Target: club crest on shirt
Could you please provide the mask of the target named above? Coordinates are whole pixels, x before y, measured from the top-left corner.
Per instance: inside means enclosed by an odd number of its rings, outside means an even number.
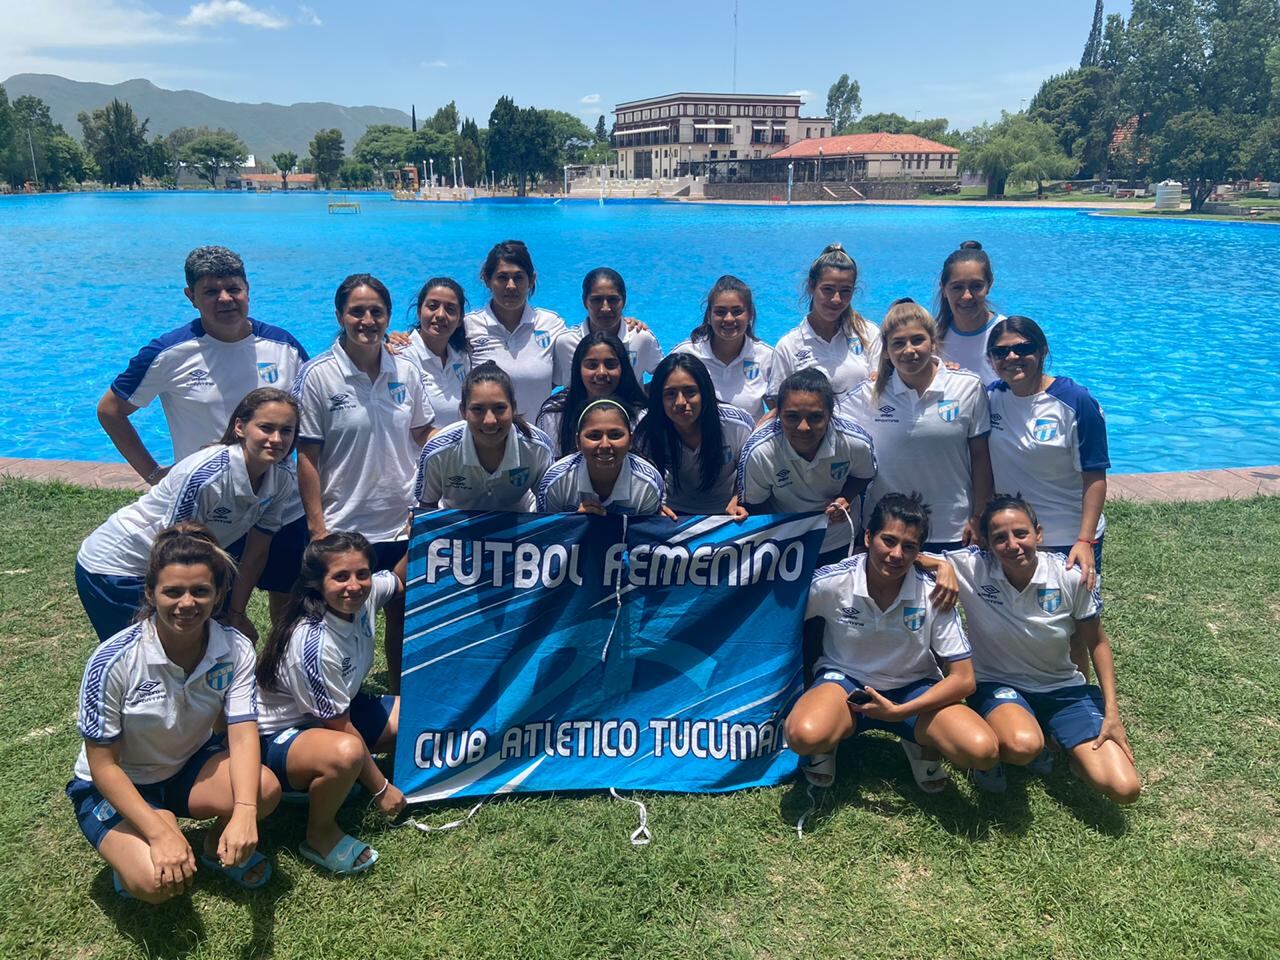
[[[953,422],[959,417],[960,411],[960,405],[958,401],[953,399],[942,399],[937,402],[937,409],[939,417],[945,422]]]
[[[273,362],[258,362],[257,367],[260,379],[264,382],[270,384],[276,383],[279,379],[279,372],[277,364]]]
[[[1038,604],[1043,611],[1048,614],[1052,614],[1060,608],[1061,604],[1061,590],[1057,588],[1038,588],[1036,594]]]
[[[100,822],[105,822],[115,816],[116,810],[110,802],[104,798],[94,808],[93,813],[95,818]]]
[[[926,611],[924,607],[919,607],[905,606],[902,615],[904,625],[913,632],[917,632],[924,626]]]
[[[744,360],[743,365],[744,379],[748,382],[753,382],[758,379],[760,372],[759,364],[755,361],[748,360]]]
[[[521,487],[527,485],[529,478],[529,468],[525,467],[517,467],[508,471],[508,475],[510,484],[515,487]]]
[[[855,337],[848,337],[847,339],[850,353],[855,356],[861,356],[863,353],[863,346],[860,340]]]
[[[636,365],[638,358],[638,351],[632,350],[627,350],[629,360],[633,367]]]
[[[215,384],[207,370],[200,368],[192,371],[188,378],[188,385],[192,387],[210,387]]]
[[[783,469],[775,472],[775,484],[780,487],[789,485],[792,481],[790,469]]]
[[[362,609],[360,613],[359,624],[362,633],[369,635],[373,633],[367,610]]]
[[[460,362],[455,362],[451,364],[452,372],[456,378],[460,379],[464,376],[463,368],[463,364]]]
[[[1054,440],[1058,435],[1058,429],[1057,424],[1054,420],[1041,418],[1034,421],[1033,428],[1033,435],[1036,440],[1040,442],[1046,442]]]
[[[387,385],[389,394],[393,402],[399,405],[405,403],[407,396],[407,387],[405,383],[397,381],[389,381]]]
[[[840,481],[844,479],[848,473],[850,465],[850,461],[835,461],[830,463],[830,475],[833,480]]]
[[[860,609],[854,606],[839,607],[837,619],[839,623],[847,625],[861,625],[860,613]]]
[[[551,336],[550,331],[535,329],[533,335],[535,341],[539,347],[545,349],[549,347],[551,343]]]
[[[233,666],[230,662],[220,661],[212,666],[206,673],[206,682],[209,687],[217,691],[221,691],[227,688],[231,681],[233,674]]]

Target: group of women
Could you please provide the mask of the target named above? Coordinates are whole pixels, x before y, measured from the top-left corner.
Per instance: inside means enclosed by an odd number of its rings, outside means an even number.
[[[649,328],[626,315],[626,283],[609,267],[590,271],[581,286],[586,319],[576,328],[529,302],[538,278],[525,244],[507,240],[491,249],[480,274],[490,296],[485,308],[469,312],[462,285],[447,276],[427,280],[416,297],[408,334],[391,333],[391,293],[372,275],[350,275],[335,292],[336,341],[302,366],[290,392],[261,386],[240,401],[219,441],[188,456],[86,538],[77,559],[77,587],[101,642],[86,667],[79,714],[85,746],[68,790],[85,834],[114,869],[119,892],[157,903],[188,888],[197,865],[175,818],[216,818],[199,862],[249,888],[267,883],[271,866],[256,849],[258,821],[289,796],[309,802],[303,857],[339,874],[368,870],[378,853],[337,826],[336,811],[358,782],[391,818],[406,801],[372,759],[395,741],[408,524],[412,508],[654,515],[822,512],[829,521],[805,616],[806,690],[786,721],[788,740],[815,785],[832,782],[836,744],[865,728],[897,734],[922,790],[945,788],[944,757],[990,791],[1005,789],[1004,763],[1047,769],[1053,741],[1083,780],[1117,802],[1131,802],[1141,789],[1119,713],[1099,591],[1108,447],[1100,407],[1082,386],[1047,373],[1048,341],[1032,319],[1000,316],[987,302],[994,278],[988,255],[967,241],[943,262],[935,312],[905,297],[876,325],[852,308],[859,268],[838,243],[826,247],[807,270],[808,312],[772,349],[756,336],[752,290],[732,275],[717,279],[691,336],[665,358]],[[269,555],[295,582],[255,660],[257,634],[244,609]],[[297,490],[310,542],[289,560],[269,550]],[[384,611],[390,696],[366,695],[378,610]]]

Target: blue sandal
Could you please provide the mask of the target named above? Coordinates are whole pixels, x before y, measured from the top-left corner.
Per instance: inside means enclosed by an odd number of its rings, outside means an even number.
[[[378,852],[367,844],[345,833],[326,857],[322,856],[304,841],[300,844],[299,851],[304,858],[321,867],[341,876],[359,874],[371,868],[378,859]],[[369,858],[360,864],[356,862],[365,849],[369,851]]]
[[[215,854],[201,853],[200,863],[214,872],[227,878],[240,887],[247,890],[256,890],[266,885],[273,873],[273,866],[261,852],[255,851],[243,866],[227,866],[221,863]],[[244,879],[247,874],[263,863],[267,865],[256,881],[249,882]]]

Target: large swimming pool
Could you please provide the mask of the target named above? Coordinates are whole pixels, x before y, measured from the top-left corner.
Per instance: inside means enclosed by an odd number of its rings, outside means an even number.
[[[564,202],[450,204],[396,203],[382,196],[359,195],[360,215],[329,215],[329,195],[133,193],[0,198],[0,269],[10,291],[0,304],[0,456],[118,460],[95,418],[95,401],[145,341],[195,315],[182,295],[182,261],[190,247],[220,243],[241,252],[248,266],[253,316],[289,329],[314,353],[326,347],[335,331],[331,294],[346,273],[369,270],[389,284],[400,325],[421,281],[433,274],[451,274],[463,282],[474,304],[484,302],[478,267],[491,243],[513,237],[527,241],[539,270],[535,304],[558,311],[569,323],[581,321],[580,281],[587,270],[602,263],[621,271],[628,284],[628,312],[648,322],[669,349],[700,320],[702,296],[722,272],[740,275],[756,292],[759,334],[772,343],[804,314],[801,287],[806,266],[827,242],[840,239],[861,264],[857,307],[874,320],[900,295],[931,303],[941,261],[962,239],[980,239],[993,258],[997,277],[991,300],[1004,312],[1030,315],[1046,328],[1053,352],[1051,369],[1089,386],[1107,411],[1114,470],[1141,472],[1280,463],[1280,345],[1280,228],[1266,225],[1121,219],[1063,210],[889,206],[769,207]],[[158,403],[133,418],[153,450],[169,449]]]

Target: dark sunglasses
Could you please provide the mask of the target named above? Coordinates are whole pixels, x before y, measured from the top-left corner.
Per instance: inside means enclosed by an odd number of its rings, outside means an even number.
[[[993,346],[988,351],[988,355],[994,360],[1004,359],[1011,354],[1023,358],[1033,355],[1037,352],[1037,348],[1032,342],[1024,341],[1019,343],[1003,346]]]

